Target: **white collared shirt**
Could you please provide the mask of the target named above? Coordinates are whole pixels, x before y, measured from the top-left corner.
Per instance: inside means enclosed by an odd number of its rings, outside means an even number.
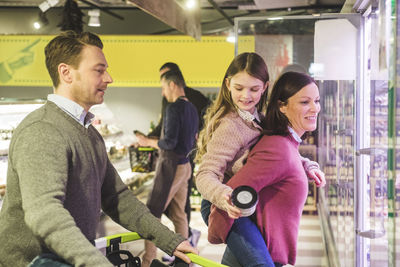
[[[73,118],[86,128],[88,128],[94,119],[95,115],[90,112],[86,112],[83,107],[80,106],[80,105],[73,101],[60,95],[54,94],[49,94],[47,98],[47,100],[52,102],[55,104]]]
[[[257,110],[256,108],[253,114],[248,111],[242,110],[237,108],[238,113],[241,118],[246,121],[253,122],[255,118],[259,123],[260,121],[259,115]]]
[[[302,141],[301,137],[299,137],[299,136],[294,130],[294,129],[288,126],[288,129],[291,134],[295,140],[299,143],[303,142]]]

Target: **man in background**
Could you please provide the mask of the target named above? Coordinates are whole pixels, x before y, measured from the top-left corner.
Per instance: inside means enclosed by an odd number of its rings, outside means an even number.
[[[168,71],[173,71],[178,73],[182,76],[183,82],[183,86],[185,95],[190,102],[196,107],[198,117],[199,125],[198,124],[199,132],[203,126],[203,116],[208,106],[210,105],[211,101],[200,92],[194,89],[187,86],[182,73],[179,67],[176,63],[170,62],[166,62],[159,68],[160,78],[162,74]],[[187,213],[188,224],[190,223],[191,209],[190,197],[193,184],[194,157],[195,153],[191,153],[189,157],[190,163],[192,168],[192,172],[191,177],[188,183],[188,187],[186,204],[185,209],[186,215]],[[158,124],[148,135],[148,137],[156,138],[160,138],[161,133],[161,129],[163,122],[164,118],[164,114],[168,103],[167,99],[163,96],[162,102],[161,117]],[[193,246],[197,246],[198,241],[201,233],[197,230],[189,227],[189,240]],[[173,260],[166,257],[164,258],[167,260]],[[168,208],[165,212],[168,213]]]
[[[161,218],[162,213],[168,208],[168,218],[173,222],[176,232],[188,238],[188,222],[185,210],[187,199],[188,181],[191,177],[192,170],[189,160],[188,155],[194,146],[198,130],[198,117],[196,109],[192,103],[190,103],[184,92],[184,81],[181,73],[169,70],[161,75],[162,95],[166,98],[169,103],[165,110],[163,123],[159,140],[141,135],[137,134],[138,143],[142,146],[150,146],[159,149],[159,155],[156,166],[153,189],[147,201],[147,205],[154,216]],[[151,241],[145,241],[145,253],[143,257],[143,267],[148,267],[150,263],[156,256],[156,247]]]

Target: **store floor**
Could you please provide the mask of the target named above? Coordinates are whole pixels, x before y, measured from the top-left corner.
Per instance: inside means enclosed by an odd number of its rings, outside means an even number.
[[[322,234],[319,222],[318,216],[310,215],[304,215],[301,219],[298,246],[298,253],[296,267],[315,267],[320,266],[324,267],[328,266],[323,247]],[[198,211],[192,211],[192,218],[190,223],[191,227],[201,231],[201,235],[198,244],[199,254],[202,256],[220,263],[225,247],[225,245],[213,245],[207,242],[207,229]],[[109,219],[106,218],[104,222],[104,230],[106,235],[109,235],[127,231]],[[143,241],[139,240],[123,245],[122,247],[131,251],[135,255],[142,255],[144,246]],[[162,221],[164,224],[173,229],[172,223],[167,218],[163,216]],[[157,254],[160,259],[164,254],[160,249]]]

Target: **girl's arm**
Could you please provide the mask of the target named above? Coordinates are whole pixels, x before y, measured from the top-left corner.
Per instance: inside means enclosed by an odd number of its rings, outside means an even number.
[[[309,180],[314,181],[317,187],[323,187],[326,183],[325,176],[324,172],[321,171],[319,167],[319,164],[316,162],[304,157],[301,157],[302,163],[305,171],[309,179]]]
[[[224,175],[228,164],[232,162],[240,150],[245,145],[242,137],[242,133],[235,124],[231,120],[224,118],[215,130],[211,139],[207,145],[207,152],[202,156],[197,174],[195,180],[196,186],[203,198],[208,200],[219,208],[226,211],[229,207],[230,201],[227,201],[226,196],[230,197],[232,192],[232,188],[223,183]]]

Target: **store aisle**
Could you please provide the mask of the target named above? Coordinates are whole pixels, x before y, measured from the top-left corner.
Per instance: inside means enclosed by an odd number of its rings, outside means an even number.
[[[322,233],[320,225],[319,217],[316,215],[303,215],[301,219],[298,243],[298,254],[297,258],[296,267],[315,267],[319,266],[324,267],[328,266],[327,260],[324,249],[323,244]]]
[[[296,267],[324,267],[328,266],[323,247],[322,234],[318,216],[308,215],[303,215],[300,225],[299,241],[298,246],[298,254]],[[220,262],[226,245],[214,245],[207,242],[207,230],[199,212],[195,210],[192,214],[192,218],[190,223],[191,227],[201,231],[201,235],[198,244],[199,254],[202,256],[215,261]],[[114,223],[109,219],[105,219],[105,229],[106,235],[125,232],[126,230]],[[122,248],[130,250],[135,255],[141,255],[143,248],[143,241],[137,241],[122,245]],[[163,215],[162,220],[163,223],[172,229],[172,223]],[[157,255],[160,259],[165,254],[159,250]],[[292,265],[285,265],[288,267]]]

